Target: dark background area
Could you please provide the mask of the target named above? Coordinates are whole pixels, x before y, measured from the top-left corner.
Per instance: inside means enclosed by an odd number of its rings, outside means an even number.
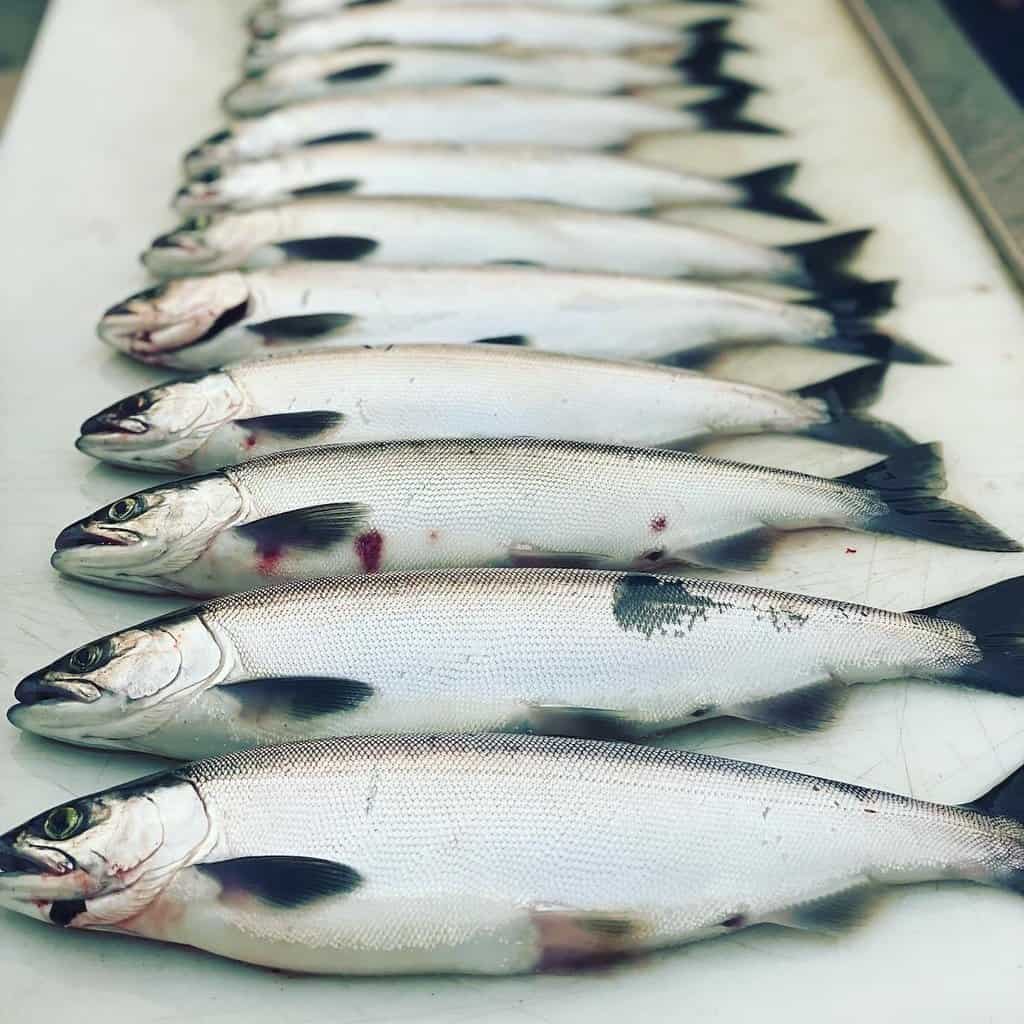
[[[1020,103],[1024,106],[1024,0],[944,0],[945,6],[958,21],[965,33]]]

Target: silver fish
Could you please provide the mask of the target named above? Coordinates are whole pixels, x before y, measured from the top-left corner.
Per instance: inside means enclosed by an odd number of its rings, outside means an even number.
[[[217,173],[223,165],[268,157],[299,146],[332,141],[368,141],[551,145],[568,148],[599,149],[623,145],[645,135],[705,131],[740,131],[769,134],[777,130],[743,118],[739,112],[749,96],[748,90],[731,87],[717,97],[675,107],[632,96],[589,96],[519,88],[472,85],[387,89],[372,94],[335,97],[293,104],[262,116],[232,121],[229,127],[209,137],[185,155],[185,170],[192,177]]]
[[[660,208],[700,205],[734,206],[817,223],[824,221],[819,214],[784,191],[797,171],[797,164],[779,165],[724,180],[702,177],[618,155],[553,147],[477,146],[348,142],[307,147],[269,159],[236,164],[208,172],[183,186],[174,197],[174,207],[184,214],[199,214],[226,208],[245,209],[302,197],[346,193],[378,197],[425,196],[546,201],[607,211],[646,212]]]
[[[188,370],[207,369],[288,346],[377,344],[498,341],[571,354],[642,359],[674,358],[698,361],[707,357],[709,346],[756,342],[799,344],[916,362],[934,361],[926,354],[878,333],[871,318],[891,307],[894,282],[858,283],[799,304],[687,281],[513,267],[430,268],[294,262],[269,269],[176,279],[134,295],[107,310],[97,327],[100,339],[142,362]]]
[[[152,620],[84,645],[19,682],[8,718],[19,728],[83,746],[135,750],[176,758],[204,757],[291,739],[410,732],[515,731],[638,738],[723,714],[799,731],[824,726],[838,716],[851,684],[917,677],[1024,697],[1024,576],[932,608],[900,614],[862,606],[713,581],[664,576],[553,569],[459,569],[450,571],[321,579],[227,597]]]
[[[791,433],[886,453],[912,443],[900,429],[862,414],[878,393],[888,364],[873,363],[788,393],[712,378],[688,371],[648,364],[585,359],[505,346],[436,346],[424,345],[315,351],[239,364],[200,378],[162,384],[123,399],[85,421],[76,447],[87,454],[125,467],[166,472],[202,472],[292,448],[409,439],[525,436],[604,443],[678,446],[711,436],[768,432]]]
[[[682,751],[570,738],[480,734],[341,738],[264,747],[185,765],[52,808],[0,836],[0,902],[36,920],[68,927],[109,930],[191,946],[252,963],[310,973],[512,973],[578,967],[766,923],[833,932],[859,922],[889,885],[960,879],[1024,892],[1024,771],[969,805],[946,806],[796,773]]]
[[[260,36],[273,36],[292,23],[333,15],[355,6],[360,6],[366,0],[275,0],[255,8],[249,19],[249,27],[254,34]],[[628,4],[620,0],[534,0],[536,7],[553,7],[582,12],[606,12],[636,7],[660,2],[657,0],[629,0]],[[462,7],[466,0],[421,0],[424,6],[438,8],[454,4]],[[723,4],[732,6],[741,5],[743,0],[684,0],[688,2]],[[501,6],[518,2],[518,0],[475,0],[476,4],[493,4]],[[412,6],[413,0],[407,0],[407,6]]]
[[[500,262],[540,265],[559,269],[715,280],[760,280],[815,291],[831,285],[871,232],[864,229],[797,245],[774,247],[716,231],[663,220],[524,201],[408,197],[391,199],[341,196],[302,199],[271,208],[220,214],[201,224],[189,224],[157,238],[141,259],[153,275],[169,277],[234,269],[255,269],[291,260],[351,260],[388,265],[469,266]]]
[[[642,60],[632,56],[574,51],[485,51],[436,46],[432,47],[365,45],[318,54],[296,56],[272,65],[259,76],[246,78],[224,96],[224,106],[230,114],[241,117],[259,115],[293,103],[350,93],[375,92],[382,88],[488,83],[589,94],[604,94],[685,84],[714,84],[719,76],[719,64],[731,45],[711,36],[701,36],[697,47],[667,47],[651,53]]]
[[[696,49],[703,34],[719,35],[727,24],[720,19],[680,26],[664,25],[616,14],[485,3],[421,4],[402,2],[356,6],[325,17],[287,23],[271,37],[253,40],[246,57],[246,69],[257,71],[296,55],[323,53],[362,44],[430,45],[472,47],[507,46],[535,49],[573,50],[611,53],[646,47],[675,46],[685,43]]]
[[[970,511],[935,497],[945,484],[938,448],[926,445],[904,448],[888,459],[834,480],[672,451],[525,439],[408,441],[292,450],[196,477],[157,486],[120,499],[64,529],[56,539],[52,564],[68,575],[129,590],[204,595],[232,593],[276,582],[364,572],[540,563],[608,568],[657,567],[679,563],[715,568],[752,568],[765,560],[778,533],[812,527],[832,527],[915,537],[980,550],[1021,551],[1020,545]]]

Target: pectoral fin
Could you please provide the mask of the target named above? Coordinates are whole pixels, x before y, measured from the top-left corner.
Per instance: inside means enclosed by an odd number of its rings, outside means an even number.
[[[680,553],[678,557],[693,564],[707,568],[725,570],[753,570],[763,565],[770,556],[776,533],[768,528],[759,527],[699,545]]]
[[[283,252],[291,259],[311,261],[357,261],[375,250],[379,243],[372,239],[356,236],[326,236],[314,238],[299,239],[278,243],[277,248]]]
[[[798,929],[837,934],[848,930],[864,921],[876,907],[884,893],[882,889],[869,883],[864,883],[852,888],[811,901],[770,916],[766,920],[770,923]]]
[[[288,439],[299,440],[314,437],[338,426],[345,420],[344,415],[338,412],[314,410],[303,412],[276,414],[236,420],[236,425],[243,429],[257,433],[274,435]]]
[[[220,899],[227,902],[249,897],[278,908],[292,909],[304,906],[321,899],[354,891],[363,882],[360,873],[348,865],[318,858],[283,856],[263,856],[242,858],[195,865],[198,871],[215,879],[221,887]]]
[[[279,318],[246,325],[248,330],[261,336],[267,343],[308,340],[334,332],[346,326],[353,321],[354,317],[343,313],[320,313]]]
[[[322,550],[353,536],[369,516],[369,509],[360,503],[341,502],[300,509],[264,518],[236,528],[237,534],[253,542],[258,549],[265,552],[272,550],[282,552],[289,547],[310,550]]]
[[[809,731],[821,728],[834,722],[849,696],[849,687],[831,678],[761,701],[753,702],[731,708],[729,713],[738,717],[785,729],[797,731]]]
[[[257,721],[269,715],[306,720],[322,716],[355,710],[372,696],[374,691],[371,686],[354,679],[308,676],[275,677],[230,684],[224,687],[224,692],[241,703],[241,719],[249,721]]]
[[[562,971],[610,964],[643,948],[643,938],[647,931],[646,922],[617,911],[606,912],[551,906],[539,906],[531,909],[530,914],[540,952],[536,969],[540,971]]]
[[[638,731],[629,715],[624,710],[545,704],[530,704],[528,708],[527,723],[530,730],[539,734],[600,739],[628,739],[636,736]]]

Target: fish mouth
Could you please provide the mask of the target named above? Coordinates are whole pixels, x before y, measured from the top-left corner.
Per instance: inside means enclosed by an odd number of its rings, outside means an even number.
[[[136,532],[125,530],[118,530],[103,534],[98,534],[89,530],[79,522],[61,530],[54,542],[55,553],[78,548],[98,546],[126,547],[139,542],[141,538]]]
[[[193,270],[204,266],[217,259],[218,252],[205,244],[195,232],[178,228],[174,231],[155,238],[147,251],[142,254],[141,261],[151,272],[159,274]]]
[[[144,421],[134,417],[120,418],[110,413],[99,413],[89,418],[81,424],[80,431],[81,437],[94,437],[98,436],[115,437],[136,437],[149,431],[149,425]]]
[[[220,191],[216,187],[200,182],[191,182],[176,191],[172,204],[173,208],[178,212],[184,214],[200,213],[218,209],[226,205],[227,201]]]
[[[76,679],[47,678],[37,674],[24,677],[14,689],[14,697],[18,704],[14,706],[33,706],[45,703],[70,702],[89,704],[99,700],[101,695],[98,687],[91,683]]]
[[[215,182],[221,175],[220,164],[232,160],[232,148],[230,144],[234,137],[232,130],[226,129],[207,138],[191,149],[184,155],[183,164],[186,175],[191,180],[209,184]]]

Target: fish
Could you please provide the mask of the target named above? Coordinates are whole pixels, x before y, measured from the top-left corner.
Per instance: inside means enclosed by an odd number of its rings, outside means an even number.
[[[846,276],[842,270],[872,232],[859,230],[788,246],[767,246],[730,234],[667,220],[524,201],[410,197],[384,198],[339,195],[302,199],[264,209],[223,213],[159,236],[142,255],[142,263],[157,277],[174,277],[237,269],[256,269],[291,260],[356,261],[386,265],[461,266],[501,263],[657,277],[684,277],[711,280],[761,280],[819,293]]]
[[[293,261],[267,269],[174,279],[127,298],[106,311],[96,329],[101,340],[141,362],[191,371],[211,369],[263,353],[316,346],[351,346],[385,343],[504,343],[580,355],[642,359],[672,359],[700,366],[718,346],[736,343],[770,342],[797,344],[911,362],[936,362],[928,353],[878,332],[873,317],[891,307],[895,282],[859,283],[799,302],[787,302],[698,282],[508,266],[423,268]]]
[[[329,142],[360,141],[531,144],[590,149],[624,146],[645,135],[722,131],[779,134],[777,129],[741,116],[751,91],[731,85],[713,98],[674,106],[628,95],[590,96],[522,88],[469,85],[432,88],[392,88],[370,94],[333,97],[294,104],[258,117],[235,120],[191,149],[183,159],[187,176],[197,177],[232,163],[269,157],[293,148]]]
[[[769,557],[774,540],[783,532],[825,527],[909,537],[978,550],[1020,552],[1021,545],[971,511],[938,498],[945,484],[940,450],[934,445],[912,446],[854,472],[831,479],[669,450],[517,438],[415,440],[290,450],[202,475],[162,484],[122,497],[60,531],[51,562],[64,575],[138,592],[214,596],[303,579],[374,572],[540,564],[612,569],[656,569],[683,564],[713,569],[754,569]]]
[[[307,581],[224,597],[92,640],[18,682],[8,717],[17,728],[86,747],[129,750],[186,760],[290,740],[373,734],[506,731],[637,740],[715,717],[729,716],[794,731],[821,729],[839,717],[852,685],[911,677],[1024,697],[1024,576],[931,608],[903,613],[711,580],[575,569],[456,569],[441,572],[389,573]]]
[[[246,78],[224,94],[223,105],[229,114],[240,117],[260,115],[293,103],[339,95],[375,92],[382,88],[480,84],[498,84],[590,94],[606,94],[681,85],[716,84],[721,76],[721,61],[733,46],[718,34],[701,33],[693,47],[667,47],[648,53],[643,60],[631,55],[570,51],[488,51],[442,47],[366,45],[289,58],[271,66],[260,74]]]
[[[835,934],[863,922],[891,886],[958,879],[1024,893],[1024,773],[1020,770],[968,805],[944,805],[793,772],[691,752],[596,740],[507,734],[447,734],[438,736],[343,737],[257,748],[176,767],[57,805],[0,836],[0,901],[8,909],[59,927],[111,931],[195,947],[244,962],[305,973],[499,975],[593,967],[675,944],[734,933],[762,923]]]
[[[903,430],[863,412],[877,397],[889,364],[871,363],[788,392],[722,380],[678,368],[566,356],[515,347],[422,345],[312,351],[237,364],[201,377],[160,384],[124,398],[84,421],[76,446],[87,455],[127,468],[169,473],[199,473],[293,448],[412,439],[526,436],[624,445],[692,446],[709,437],[772,432],[810,437],[887,454],[913,442]]]
[[[384,197],[423,196],[545,201],[614,212],[644,213],[667,208],[710,205],[742,208],[803,221],[823,223],[821,214],[784,191],[798,171],[795,163],[773,166],[725,179],[701,177],[618,154],[554,147],[494,145],[363,143],[351,142],[305,147],[267,159],[212,168],[178,189],[172,205],[183,215],[199,215],[226,208],[246,209],[305,197],[344,194]]]
[[[365,4],[366,0],[280,0],[260,5],[253,11],[248,20],[250,30],[255,36],[268,37],[275,35],[292,23],[336,14],[347,9]],[[650,3],[658,3],[660,0],[631,0],[628,4],[618,0],[534,0],[537,6],[563,8],[574,11],[603,13],[623,9],[627,10]],[[742,6],[744,0],[681,0],[690,3]],[[433,7],[441,7],[453,3],[461,6],[466,0],[423,0],[424,4]],[[503,5],[514,0],[475,0],[476,3],[492,3]]]
[[[322,53],[370,43],[377,44],[479,47],[503,46],[516,48],[566,50],[614,53],[638,48],[686,45],[695,51],[703,38],[721,38],[728,25],[727,18],[708,19],[679,26],[646,21],[614,13],[582,12],[537,6],[485,3],[420,4],[405,2],[363,4],[321,18],[284,24],[273,36],[253,39],[246,54],[245,66],[248,71],[260,71],[280,61],[300,55]],[[730,43],[732,49],[746,50],[740,43]]]

